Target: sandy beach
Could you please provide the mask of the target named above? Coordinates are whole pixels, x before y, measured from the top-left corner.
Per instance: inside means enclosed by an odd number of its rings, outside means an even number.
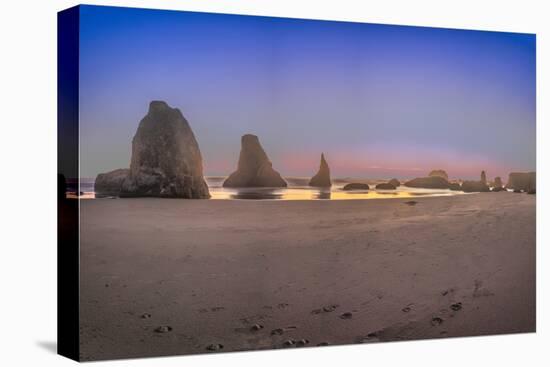
[[[500,192],[443,197],[367,200],[315,201],[191,200],[163,199],[105,199],[81,201],[81,331],[81,356],[83,360],[199,353],[217,352],[356,343],[535,331],[535,195]],[[294,345],[284,346],[291,339]]]

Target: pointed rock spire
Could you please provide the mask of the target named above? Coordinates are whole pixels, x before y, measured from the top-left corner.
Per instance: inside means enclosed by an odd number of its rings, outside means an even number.
[[[277,171],[272,168],[272,164],[262,147],[257,136],[250,134],[242,135],[241,142],[241,148],[237,170],[230,175],[223,183],[223,187],[287,187],[287,184]]]
[[[318,187],[331,187],[330,169],[326,161],[323,152],[321,155],[320,166],[318,171],[316,175],[312,177],[309,183],[309,186]]]

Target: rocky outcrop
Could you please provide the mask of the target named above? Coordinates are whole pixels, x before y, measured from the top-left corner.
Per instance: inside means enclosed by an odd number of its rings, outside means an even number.
[[[330,170],[328,164],[325,159],[324,154],[321,154],[320,166],[318,171],[316,175],[312,177],[309,183],[309,186],[318,187],[330,187],[332,186],[330,174]]]
[[[405,186],[409,187],[418,188],[443,189],[447,189],[450,185],[448,181],[444,178],[439,176],[431,176],[429,177],[415,178],[415,179],[405,182]]]
[[[497,177],[494,179],[493,186],[495,188],[502,188],[503,186],[502,182],[501,177]]]
[[[464,181],[461,187],[463,192],[490,192],[489,188],[486,184],[481,181]]]
[[[392,186],[399,187],[401,185],[400,181],[395,178],[394,178],[389,181],[388,182],[388,183],[394,185]]]
[[[506,190],[503,186],[502,182],[501,177],[496,177],[492,185],[493,186],[491,190],[493,192],[495,192],[506,191]]]
[[[435,170],[433,170],[429,173],[429,177],[439,177],[443,178],[448,181],[448,175],[445,170],[439,169]]]
[[[507,188],[515,190],[520,190],[525,191],[536,190],[536,172],[514,172],[509,174],[509,176],[507,184]]]
[[[460,183],[456,182],[451,182],[453,183],[449,183],[449,189],[452,191],[461,191],[462,189]]]
[[[485,171],[482,171],[481,173],[480,180],[482,184],[487,185],[487,180]]]
[[[149,107],[148,113],[141,121],[132,142],[132,153],[129,174],[122,182],[120,190],[120,197],[160,197],[197,199],[210,197],[208,187],[203,176],[202,158],[197,141],[187,121],[178,109],[169,107],[164,101],[152,101]],[[100,187],[115,188],[119,178],[124,173],[120,171],[116,174],[110,172],[104,178],[100,178]]]
[[[96,195],[119,196],[121,191],[123,182],[129,177],[130,173],[130,169],[118,169],[105,173],[99,174],[96,178],[94,185],[94,190]]]
[[[287,183],[283,179],[278,172],[273,169],[271,163],[261,145],[257,136],[248,134],[241,137],[241,148],[237,170],[230,175],[223,183],[223,187],[287,187]]]
[[[379,183],[381,184],[377,184],[375,188],[377,189],[386,190],[395,190],[396,188],[396,186],[395,186],[390,183]]]
[[[347,191],[358,190],[369,190],[370,188],[368,184],[364,183],[348,183],[350,184],[346,184],[343,188],[343,190]]]
[[[485,171],[482,171],[480,175],[480,180],[478,181],[464,181],[462,184],[462,191],[467,192],[489,192],[490,190],[489,186],[487,184],[486,176]]]

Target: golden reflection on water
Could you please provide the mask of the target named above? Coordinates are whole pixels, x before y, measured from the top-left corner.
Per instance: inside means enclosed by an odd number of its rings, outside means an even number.
[[[210,188],[211,199],[216,200],[246,199],[255,200],[340,200],[386,199],[395,198],[406,198],[422,196],[443,196],[460,194],[449,190],[417,190],[399,189],[395,191],[383,190],[355,191],[345,191],[340,188],[329,190],[310,188],[285,188],[281,189],[263,188],[229,189],[225,188]]]

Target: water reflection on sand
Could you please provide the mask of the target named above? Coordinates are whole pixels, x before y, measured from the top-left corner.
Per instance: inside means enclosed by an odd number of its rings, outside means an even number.
[[[462,194],[448,190],[439,190],[419,189],[399,188],[394,191],[384,190],[352,191],[345,191],[340,187],[335,187],[331,189],[322,189],[306,187],[272,188],[234,188],[210,187],[211,199],[218,200],[236,199],[265,200],[342,200],[375,199],[404,198],[422,196],[444,196]]]

